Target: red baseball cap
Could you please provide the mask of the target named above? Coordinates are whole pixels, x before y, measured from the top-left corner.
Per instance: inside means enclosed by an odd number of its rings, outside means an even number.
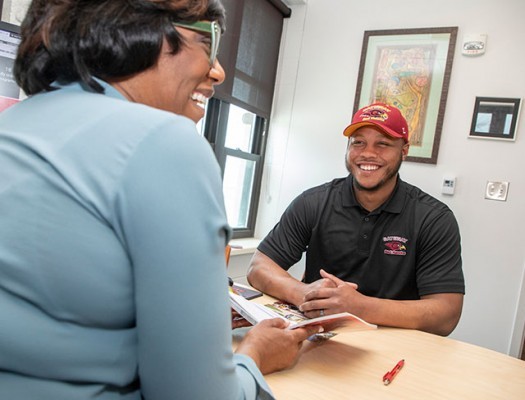
[[[354,115],[351,124],[345,128],[343,134],[348,137],[349,137],[358,129],[364,126],[375,126],[388,135],[395,138],[402,138],[407,144],[408,140],[408,124],[398,108],[382,103],[375,103],[364,107],[357,111]]]

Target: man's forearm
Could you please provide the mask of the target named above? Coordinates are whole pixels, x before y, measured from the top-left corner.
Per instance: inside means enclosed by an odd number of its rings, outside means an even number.
[[[301,304],[304,300],[304,296],[305,284],[296,279],[283,269],[267,256],[260,252],[256,252],[251,261],[247,276],[248,282],[255,288],[269,295],[284,301],[297,305]]]
[[[380,325],[422,330],[431,333],[446,336],[452,332],[458,323],[461,314],[463,295],[450,293],[444,293],[435,295],[427,296],[419,300],[409,300],[403,301],[372,298],[366,298],[362,313],[362,317],[369,322]]]

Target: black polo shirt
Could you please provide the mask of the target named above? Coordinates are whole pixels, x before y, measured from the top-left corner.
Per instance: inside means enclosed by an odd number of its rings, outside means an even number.
[[[439,293],[465,293],[462,265],[459,228],[452,211],[443,203],[399,178],[392,197],[378,209],[370,213],[363,209],[356,200],[353,191],[351,175],[305,191],[294,200],[284,213],[279,222],[257,248],[286,270],[301,259],[302,253],[306,251],[306,267],[304,281],[310,283],[320,278],[319,270],[322,268],[344,280],[356,283],[360,292],[369,296],[392,299],[418,299],[424,295]]]

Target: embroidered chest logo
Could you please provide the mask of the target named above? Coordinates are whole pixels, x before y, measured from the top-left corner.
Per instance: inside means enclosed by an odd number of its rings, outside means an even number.
[[[384,254],[392,255],[405,256],[407,248],[406,245],[408,239],[403,237],[395,236],[386,236],[382,238],[385,246]]]

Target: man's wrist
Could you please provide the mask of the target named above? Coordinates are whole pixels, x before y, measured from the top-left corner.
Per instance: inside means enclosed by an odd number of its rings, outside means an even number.
[[[305,301],[305,297],[308,291],[308,285],[302,282],[298,281],[294,279],[294,281],[293,285],[289,285],[289,288],[288,293],[290,293],[290,297],[292,298],[288,300],[288,301],[297,306],[302,305]]]

